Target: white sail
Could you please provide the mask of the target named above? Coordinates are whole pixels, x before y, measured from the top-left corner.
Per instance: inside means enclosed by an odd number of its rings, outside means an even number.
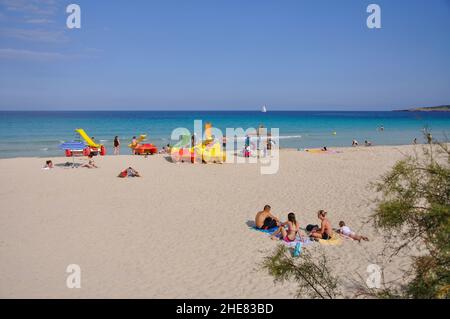
[[[262,111],[263,113],[267,112],[266,106],[264,105],[263,104]]]

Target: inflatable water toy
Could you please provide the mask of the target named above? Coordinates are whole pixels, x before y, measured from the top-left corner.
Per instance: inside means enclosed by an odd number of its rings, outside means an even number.
[[[145,134],[141,134],[138,139],[137,139],[135,144],[132,143],[128,145],[130,148],[134,150],[134,154],[141,155],[152,155],[158,152],[158,150],[156,146],[150,143],[147,143],[143,144],[142,142],[146,140],[146,136]]]
[[[196,145],[192,145],[192,135],[182,135],[179,141],[175,145],[171,147],[171,156],[174,161],[182,161],[180,162],[189,161],[194,164],[197,159],[204,163],[211,162],[217,162],[221,163],[225,158],[221,143],[212,137],[211,131],[212,127],[212,123],[205,123],[205,139],[200,141]]]

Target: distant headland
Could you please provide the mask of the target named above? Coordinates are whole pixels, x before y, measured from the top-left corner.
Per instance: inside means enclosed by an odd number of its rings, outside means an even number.
[[[440,105],[442,106],[423,107],[419,107],[407,109],[399,110],[395,110],[393,111],[404,112],[450,112],[450,105]]]

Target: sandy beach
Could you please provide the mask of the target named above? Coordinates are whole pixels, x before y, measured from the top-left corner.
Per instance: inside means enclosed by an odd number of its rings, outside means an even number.
[[[294,150],[280,150],[280,171],[273,175],[261,175],[258,164],[223,165],[173,164],[162,155],[143,157],[127,155],[99,157],[95,159],[100,169],[65,168],[58,165],[72,160],[62,157],[51,158],[57,166],[51,170],[42,170],[45,158],[0,159],[0,206],[0,298],[293,298],[295,293],[295,284],[274,285],[272,277],[258,268],[258,263],[278,245],[264,234],[248,228],[257,211],[270,203],[274,214],[285,220],[288,212],[294,211],[302,227],[310,223],[317,224],[316,211],[326,209],[334,227],[343,219],[352,229],[369,237],[371,241],[360,243],[344,239],[341,246],[323,246],[316,244],[306,247],[316,254],[323,250],[330,259],[333,269],[346,283],[347,294],[352,294],[351,280],[358,274],[366,276],[367,264],[379,262],[378,256],[383,246],[383,238],[366,221],[374,209],[369,201],[374,195],[368,184],[390,169],[396,161],[420,146],[378,146],[340,149],[340,154],[311,154]],[[81,289],[66,288],[66,266],[77,263],[81,268]],[[398,257],[385,272],[386,280],[397,278],[409,261],[406,257]],[[142,178],[117,179],[118,172],[130,165],[143,174]]]

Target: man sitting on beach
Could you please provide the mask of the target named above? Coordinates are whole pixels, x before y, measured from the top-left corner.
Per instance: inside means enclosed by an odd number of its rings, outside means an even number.
[[[258,212],[256,215],[255,219],[255,223],[257,228],[266,230],[269,229],[277,227],[280,225],[279,219],[271,214],[270,212],[271,208],[270,205],[265,205],[263,211]]]
[[[329,221],[326,217],[327,212],[321,209],[318,213],[318,217],[321,221],[321,225],[319,229],[315,229],[311,232],[310,236],[315,239],[319,239],[328,240],[331,238],[332,234],[332,229],[331,225]]]

